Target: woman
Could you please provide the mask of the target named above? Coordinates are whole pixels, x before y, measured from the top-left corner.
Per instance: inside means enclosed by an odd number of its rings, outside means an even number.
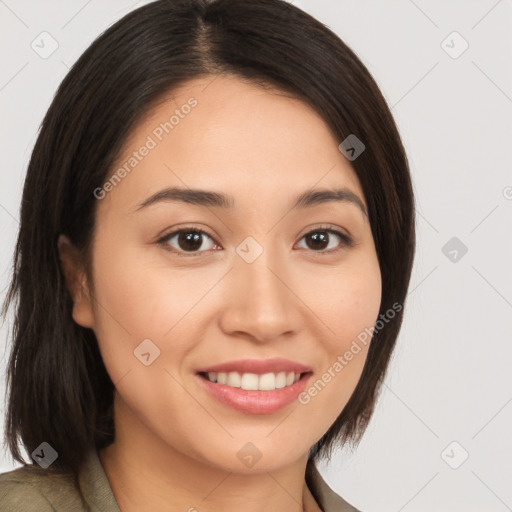
[[[356,511],[325,484],[314,464],[342,443],[357,444],[368,424],[401,324],[414,253],[414,201],[406,155],[390,111],[366,67],[336,35],[303,11],[281,0],[161,0],[135,10],[111,27],[88,48],[63,81],[45,118],[31,158],[24,187],[14,275],[3,311],[18,297],[8,373],[9,392],[5,439],[14,459],[25,466],[0,476],[0,510],[207,511],[219,510]],[[21,456],[19,440],[34,461],[29,466]]]

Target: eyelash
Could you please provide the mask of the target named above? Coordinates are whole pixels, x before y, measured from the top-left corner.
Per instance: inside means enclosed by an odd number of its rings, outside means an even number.
[[[191,252],[180,251],[170,247],[168,241],[178,234],[191,232],[198,233],[202,235],[207,235],[216,245],[220,245],[211,234],[204,230],[192,226],[188,226],[172,232],[159,239],[156,243],[163,246],[164,250],[171,252],[181,257],[194,257],[201,256],[206,253],[210,250]],[[323,232],[331,233],[337,235],[341,240],[342,246],[336,249],[313,251],[315,250],[310,250],[310,252],[321,254],[332,254],[344,249],[353,247],[355,244],[352,238],[346,234],[336,229],[330,225],[320,226],[302,235],[301,240],[305,237],[314,233]]]

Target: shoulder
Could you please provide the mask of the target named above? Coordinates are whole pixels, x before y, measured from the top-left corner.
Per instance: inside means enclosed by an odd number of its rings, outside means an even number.
[[[0,511],[19,512],[53,512],[57,510],[74,510],[79,511],[83,509],[79,495],[74,486],[70,475],[49,472],[37,466],[25,465],[25,466],[0,474]]]
[[[313,462],[308,462],[306,472],[306,481],[313,495],[322,508],[323,512],[362,512],[346,501],[339,495],[335,491],[330,488],[321,475],[316,466]]]

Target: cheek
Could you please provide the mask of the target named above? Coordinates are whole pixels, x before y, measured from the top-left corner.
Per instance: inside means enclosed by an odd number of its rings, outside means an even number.
[[[328,330],[322,328],[323,336],[318,331],[318,338],[322,344],[321,368],[310,381],[304,393],[300,396],[298,401],[308,412],[304,417],[306,431],[317,432],[317,437],[311,442],[316,442],[340,414],[350,398],[360,378],[366,359],[371,339],[372,330],[378,317],[381,300],[381,275],[376,255],[370,255],[365,259],[358,259],[356,263],[344,265],[323,280],[316,275],[315,293],[310,293],[308,304]],[[311,282],[303,284],[306,290]]]
[[[134,351],[144,340],[149,339],[163,352],[161,338],[183,315],[185,307],[180,283],[174,281],[172,287],[162,280],[162,273],[156,271],[148,272],[148,263],[141,258],[142,253],[116,240],[98,237],[94,268],[95,294],[93,302],[95,321],[94,329],[102,355],[113,382],[129,370],[142,364],[136,358]]]
[[[381,276],[377,256],[371,254],[363,258],[354,258],[354,262],[347,262],[334,271],[327,272],[324,276],[317,273],[303,283],[304,296],[308,297],[307,302],[325,326],[329,335],[321,336],[326,350],[331,356],[347,349],[353,340],[362,332],[374,326],[378,316],[381,302]]]
[[[162,267],[162,261],[153,261],[150,251],[117,241],[110,243],[103,240],[97,243],[98,249],[96,253],[95,270],[95,281],[98,298],[98,316],[102,322],[102,327],[115,327],[111,324],[116,323],[134,336],[141,337],[160,337],[172,327],[176,317],[183,315],[187,304],[187,296],[194,287],[186,286],[186,281],[190,282],[190,275],[175,273],[172,277],[167,269]]]
[[[97,250],[95,254],[95,279],[96,295],[94,299],[95,317],[95,332],[105,364],[114,383],[128,371],[141,365],[134,352],[144,340],[150,340],[160,352],[153,366],[175,367],[202,336],[201,315],[204,315],[204,298],[219,279],[219,274],[206,267],[188,271],[178,266],[172,268],[160,254],[106,236],[97,240]]]

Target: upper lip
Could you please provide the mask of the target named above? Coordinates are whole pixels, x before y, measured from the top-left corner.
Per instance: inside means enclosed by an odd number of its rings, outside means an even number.
[[[198,373],[219,372],[223,372],[227,373],[231,372],[248,373],[260,374],[285,372],[304,373],[313,371],[309,367],[293,361],[280,358],[273,358],[264,360],[252,359],[247,359],[227,362],[202,368],[197,370]]]

